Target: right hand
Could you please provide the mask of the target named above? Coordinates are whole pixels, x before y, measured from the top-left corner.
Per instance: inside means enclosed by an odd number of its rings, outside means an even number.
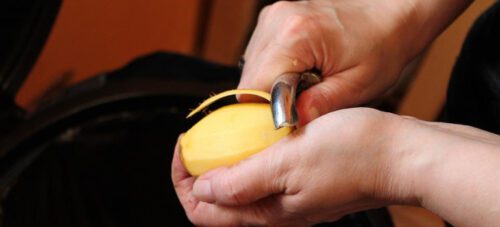
[[[285,72],[300,72],[315,68],[322,72],[323,81],[302,93],[297,102],[297,107],[302,125],[328,112],[361,104],[382,93],[396,81],[401,70],[413,56],[401,43],[401,23],[407,21],[404,7],[395,7],[394,1],[348,0],[319,0],[317,1],[279,2],[267,7],[261,12],[257,26],[244,55],[245,65],[239,87],[269,91],[276,77]],[[243,96],[240,101],[250,101],[251,97]]]
[[[299,117],[299,125],[303,125],[319,116],[332,111],[362,104],[382,93],[396,82],[402,69],[412,59],[467,7],[471,0],[313,0],[293,2],[279,2],[265,8],[261,13],[255,30],[244,54],[245,63],[239,88],[253,89],[269,91],[274,81],[280,74],[288,72],[300,72],[315,68],[322,72],[323,81],[303,92],[297,100],[297,106]],[[239,101],[253,101],[251,96],[242,96]]]

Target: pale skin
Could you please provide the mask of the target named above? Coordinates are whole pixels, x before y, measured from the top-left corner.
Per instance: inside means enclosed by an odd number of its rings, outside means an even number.
[[[189,219],[197,225],[307,225],[339,218],[346,214],[361,210],[395,204],[422,206],[441,216],[454,225],[465,226],[495,226],[500,219],[500,136],[467,126],[430,122],[364,108],[349,108],[370,100],[383,92],[395,82],[401,69],[446,27],[471,2],[464,0],[320,0],[316,1],[278,3],[266,8],[261,14],[258,24],[245,53],[246,64],[239,87],[268,91],[277,75],[286,72],[298,72],[313,68],[321,69],[324,80],[299,96],[298,105],[301,127],[290,136],[268,148],[233,166],[216,169],[196,178],[188,174],[179,159],[179,147],[176,148],[172,166],[172,178],[176,191]],[[251,97],[240,97],[240,101],[250,101]]]

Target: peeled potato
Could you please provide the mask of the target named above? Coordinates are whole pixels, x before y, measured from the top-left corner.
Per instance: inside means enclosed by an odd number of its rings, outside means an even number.
[[[180,142],[181,150],[181,158],[187,170],[191,175],[196,176],[200,175],[209,170],[222,166],[226,166],[234,164],[245,158],[266,148],[289,134],[293,128],[282,128],[278,130],[274,128],[270,104],[260,103],[243,103],[241,104],[233,104],[220,108],[206,116],[185,133]],[[269,100],[269,94],[264,92],[248,90],[233,90],[222,93],[207,100],[203,103],[188,116],[191,116],[211,103],[225,96],[236,94],[252,94],[260,96]]]

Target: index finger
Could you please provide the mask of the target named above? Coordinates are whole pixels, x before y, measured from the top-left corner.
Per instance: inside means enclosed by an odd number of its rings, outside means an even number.
[[[255,89],[270,92],[275,79],[281,74],[291,72],[303,72],[310,68],[313,68],[313,62],[306,62],[295,53],[285,47],[281,47],[281,45],[274,45],[256,53],[254,52],[247,54],[248,58],[246,59],[238,89]],[[253,96],[243,95],[239,97],[239,101],[244,102],[254,102],[258,100]]]

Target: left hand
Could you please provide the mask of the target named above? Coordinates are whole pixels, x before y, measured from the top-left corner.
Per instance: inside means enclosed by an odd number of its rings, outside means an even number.
[[[432,211],[454,225],[465,226],[497,226],[500,220],[500,200],[498,196],[500,189],[500,136],[467,126],[443,123],[427,122],[365,108],[355,108],[336,111],[316,119],[270,147],[233,166],[216,169],[205,174],[196,179],[188,174],[179,159],[179,147],[177,147],[172,165],[172,179],[178,196],[190,220],[197,225],[287,225],[307,225],[337,219],[348,213],[391,204],[404,204],[419,205]]]
[[[406,118],[365,108],[356,108],[337,111],[319,118],[270,147],[231,167],[224,167],[209,172],[196,179],[187,173],[179,158],[179,148],[177,144],[172,165],[172,178],[178,196],[190,220],[197,225],[309,225],[325,221],[335,220],[346,214],[357,211],[386,205],[390,201],[409,203],[416,201],[408,192],[399,189],[411,188],[403,185],[399,175],[394,174],[392,166],[401,166],[390,162],[398,159],[392,159],[391,151],[392,143],[399,140],[393,137],[395,129],[402,129],[407,123]],[[397,198],[386,195],[399,195]],[[398,193],[388,193],[395,190]]]

